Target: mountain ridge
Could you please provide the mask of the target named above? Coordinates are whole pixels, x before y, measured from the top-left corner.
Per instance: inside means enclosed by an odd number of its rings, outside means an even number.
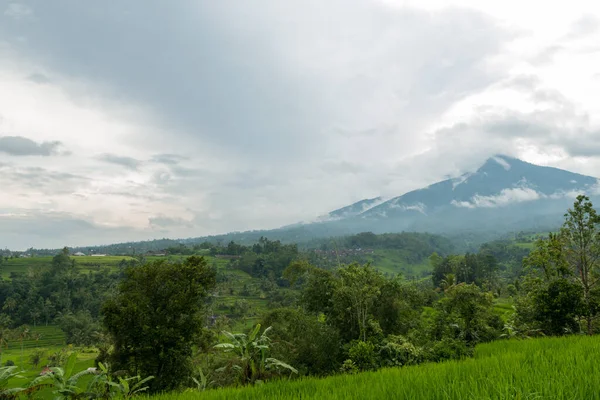
[[[406,216],[417,213],[426,216],[448,207],[473,209],[478,208],[498,208],[517,203],[547,199],[573,198],[580,193],[597,194],[598,186],[598,179],[552,167],[540,166],[504,155],[494,155],[474,172],[469,172],[457,177],[444,180],[390,199],[367,209],[361,213],[350,215],[349,218],[359,217],[376,219],[389,218],[393,215],[404,214]],[[339,219],[340,211],[369,200],[364,200],[340,209],[328,214]]]

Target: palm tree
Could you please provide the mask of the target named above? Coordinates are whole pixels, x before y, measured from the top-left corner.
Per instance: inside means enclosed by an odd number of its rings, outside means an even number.
[[[30,337],[30,331],[28,326],[27,325],[23,325],[17,329],[17,337],[21,344],[21,365],[24,366],[24,340]]]
[[[296,369],[289,365],[277,359],[268,357],[270,349],[270,338],[266,335],[271,329],[271,327],[266,328],[260,336],[258,334],[262,325],[258,324],[249,335],[241,333],[233,334],[226,331],[222,332],[230,341],[213,346],[226,352],[232,352],[236,354],[238,363],[232,367],[240,373],[243,383],[253,383],[262,382],[268,375],[267,371],[277,371],[281,369],[287,370],[291,373],[299,373]]]
[[[16,300],[12,297],[8,297],[10,298],[6,299],[2,308],[3,310],[11,312],[15,310],[18,304]]]
[[[3,350],[4,348],[8,348],[9,340],[11,338],[12,334],[11,330],[3,327],[4,328],[0,328],[0,367],[2,364],[2,360]]]
[[[440,282],[440,287],[445,291],[456,284],[456,278],[455,274],[449,273],[444,275],[444,279]]]

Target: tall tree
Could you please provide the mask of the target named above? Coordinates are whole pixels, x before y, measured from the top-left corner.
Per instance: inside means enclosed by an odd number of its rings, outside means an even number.
[[[114,350],[110,357],[112,363],[116,368],[129,370],[133,375],[154,376],[151,386],[152,392],[177,389],[191,374],[191,361],[193,341],[200,334],[203,324],[204,300],[214,288],[216,283],[216,271],[209,266],[203,257],[191,256],[180,264],[160,260],[128,269],[115,297],[103,305],[104,323],[114,343]]]
[[[568,210],[565,216],[566,220],[561,231],[561,236],[564,242],[564,255],[573,272],[576,281],[581,287],[583,291],[584,310],[588,335],[593,335],[593,319],[597,316],[599,309],[597,286],[600,276],[600,232],[599,228],[600,218],[587,196],[580,195],[575,202],[573,208]]]
[[[367,264],[363,266],[356,264],[352,264],[344,268],[338,270],[339,279],[338,284],[333,296],[339,300],[337,304],[343,305],[345,312],[347,318],[356,322],[359,329],[358,340],[367,341],[367,329],[369,321],[372,317],[373,312],[376,300],[381,293],[381,289],[385,281],[382,275],[371,266]],[[349,303],[349,308],[344,305]]]

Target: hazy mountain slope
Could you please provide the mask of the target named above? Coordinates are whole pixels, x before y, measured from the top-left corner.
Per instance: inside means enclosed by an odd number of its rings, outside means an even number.
[[[508,156],[496,156],[491,158],[475,172],[465,174],[460,177],[442,181],[391,199],[369,208],[360,214],[350,213],[340,221],[340,213],[336,213],[337,221],[333,222],[341,230],[343,225],[349,233],[364,230],[376,232],[394,232],[409,230],[451,233],[465,231],[488,231],[500,233],[525,229],[545,230],[559,225],[566,208],[570,206],[578,193],[585,193],[595,198],[599,191],[598,179],[554,168],[538,166]],[[371,199],[341,209],[358,210],[356,205],[373,204]],[[322,227],[312,226],[316,230]]]
[[[321,220],[326,221],[331,220],[335,220],[352,217],[359,215],[375,207],[384,202],[383,197],[377,197],[375,198],[362,200],[345,207],[335,210],[323,217],[321,217]]]
[[[457,178],[446,180],[392,199],[361,214],[364,217],[390,217],[408,211],[416,211],[426,214],[449,208],[453,209],[462,208],[474,209],[479,208],[497,208],[549,198],[558,199],[568,197],[573,198],[575,193],[588,192],[597,184],[597,179],[554,168],[538,166],[505,156],[497,156],[490,159],[474,173],[469,173]]]

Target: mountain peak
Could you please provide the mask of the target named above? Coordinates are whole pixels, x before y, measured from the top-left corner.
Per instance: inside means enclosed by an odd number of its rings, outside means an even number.
[[[477,172],[485,172],[489,170],[501,170],[510,171],[514,165],[522,165],[527,163],[522,161],[515,158],[500,154],[498,154],[491,157],[479,168]]]
[[[328,215],[337,219],[368,218],[388,221],[394,230],[400,226],[409,226],[434,215],[443,215],[452,219],[466,210],[488,210],[492,215],[495,210],[500,215],[499,209],[511,206],[519,207],[523,210],[530,204],[548,204],[554,200],[562,207],[566,206],[572,197],[578,193],[586,193],[595,191],[599,181],[595,178],[578,174],[555,168],[535,165],[503,154],[491,156],[475,173],[468,173],[456,178],[448,179],[385,201],[379,198],[362,201],[333,212]]]

